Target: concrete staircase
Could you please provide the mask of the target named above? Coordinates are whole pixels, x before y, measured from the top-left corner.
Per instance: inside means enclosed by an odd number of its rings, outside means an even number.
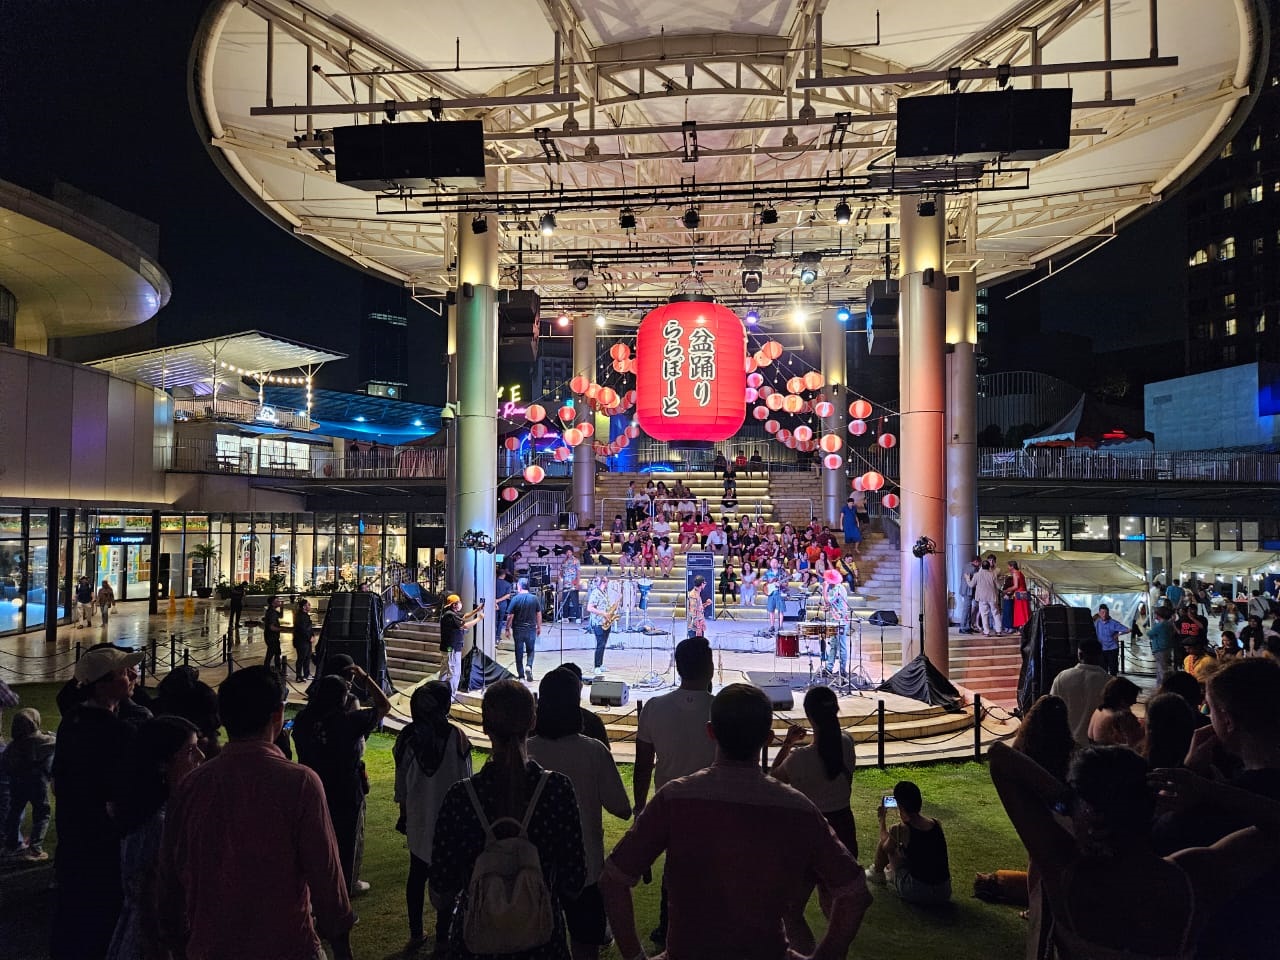
[[[437,622],[424,622],[404,621],[393,625],[384,632],[384,641],[389,675],[396,686],[403,689],[424,679],[434,677],[442,668],[444,656],[439,650],[439,626]]]

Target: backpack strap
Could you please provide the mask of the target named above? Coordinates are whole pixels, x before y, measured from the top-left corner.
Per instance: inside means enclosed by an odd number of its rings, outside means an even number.
[[[492,827],[481,805],[473,786],[471,778],[465,778],[463,782],[479,821],[484,831],[487,843],[497,842],[493,832]]]
[[[544,769],[541,774],[532,796],[527,807],[524,817],[520,824],[522,833],[527,834],[528,826],[533,814],[538,801],[545,785],[549,777],[549,770]]]

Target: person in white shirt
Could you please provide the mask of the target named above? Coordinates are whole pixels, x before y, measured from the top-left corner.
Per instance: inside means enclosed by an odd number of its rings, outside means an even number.
[[[1050,693],[1063,699],[1067,706],[1068,720],[1076,743],[1081,746],[1088,746],[1088,727],[1094,711],[1101,702],[1102,690],[1110,679],[1110,675],[1102,665],[1102,649],[1097,637],[1086,637],[1079,641],[1077,647],[1078,664],[1057,674],[1051,686]]]
[[[657,790],[671,780],[689,775],[711,765],[715,758],[716,744],[706,733],[712,702],[711,686],[714,673],[714,662],[711,649],[704,636],[682,640],[675,648],[675,663],[682,682],[676,690],[649,700],[641,711],[637,723],[636,758],[634,772],[634,813],[638,818],[648,800],[651,778]],[[651,940],[660,945],[665,942],[667,923],[667,900],[665,886],[660,901],[659,925],[651,934]]]
[[[992,561],[984,559],[979,569],[973,574],[972,581],[975,600],[978,606],[978,620],[984,636],[991,636],[993,626],[995,634],[1002,634],[1004,630],[1001,609],[1001,593],[997,581]]]

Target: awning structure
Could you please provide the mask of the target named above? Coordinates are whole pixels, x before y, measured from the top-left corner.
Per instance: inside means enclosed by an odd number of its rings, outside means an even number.
[[[1212,550],[1196,554],[1180,564],[1180,570],[1199,575],[1217,574],[1236,577],[1249,577],[1256,574],[1280,572],[1280,552],[1270,551],[1238,551]]]
[[[1142,413],[1105,404],[1083,394],[1073,408],[1058,422],[1024,441],[1023,448],[1054,446],[1076,446],[1094,449],[1124,449],[1130,451],[1153,449],[1153,435],[1144,430]]]
[[[1029,555],[1017,558],[1026,577],[1044,585],[1053,593],[1095,594],[1133,592],[1146,592],[1147,582],[1144,570],[1116,555],[1077,551],[1055,551],[1050,553]]]
[[[200,393],[211,393],[213,378],[228,384],[248,375],[269,382],[305,381],[305,373],[313,372],[327,362],[345,359],[347,355],[254,330],[237,334],[180,344],[103,359],[90,365],[122,378],[145,383],[164,390],[189,387]],[[280,371],[296,371],[295,376],[280,376]]]

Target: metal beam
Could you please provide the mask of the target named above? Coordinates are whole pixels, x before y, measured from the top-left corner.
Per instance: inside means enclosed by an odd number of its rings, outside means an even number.
[[[800,79],[795,83],[798,89],[824,88],[844,86],[882,86],[888,84],[910,84],[938,82],[951,80],[996,79],[1005,67],[964,68],[958,71],[925,71],[891,74]],[[1006,65],[1011,77],[1029,77],[1179,66],[1179,57],[1168,57],[1155,57],[1019,66]]]

